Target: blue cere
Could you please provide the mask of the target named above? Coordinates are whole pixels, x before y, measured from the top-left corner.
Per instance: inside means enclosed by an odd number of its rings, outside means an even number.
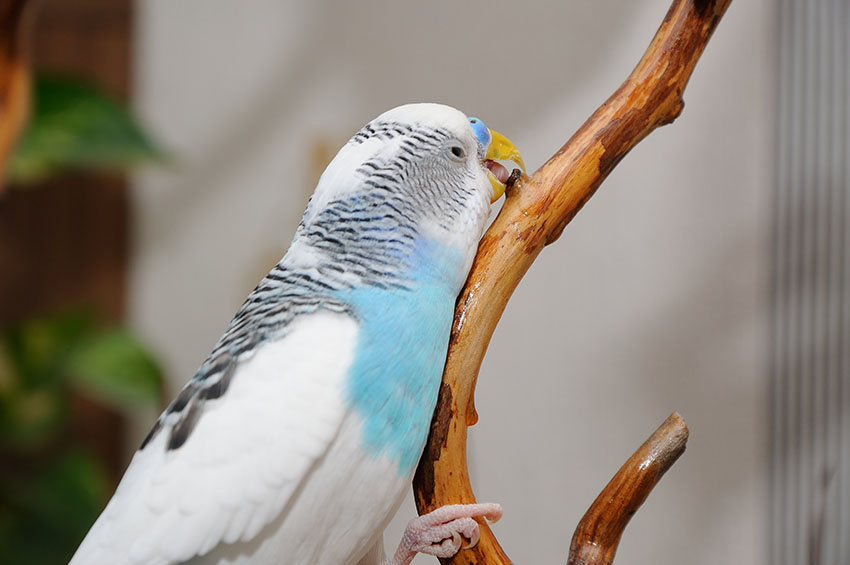
[[[491,135],[489,130],[485,124],[479,119],[475,117],[470,117],[468,120],[481,146],[486,149],[489,145],[491,141]]]

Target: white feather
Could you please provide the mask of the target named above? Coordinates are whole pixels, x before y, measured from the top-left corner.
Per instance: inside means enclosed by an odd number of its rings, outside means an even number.
[[[252,540],[265,525],[277,519],[316,461],[329,450],[345,416],[344,381],[356,346],[357,322],[346,316],[322,312],[298,318],[285,338],[261,346],[254,355],[237,367],[228,392],[220,399],[206,403],[204,412],[186,443],[178,449],[166,452],[167,432],[160,433],[145,449],[136,453],[115,494],[71,561],[71,565],[157,565],[187,560],[226,541]]]
[[[410,485],[410,477],[399,476],[397,464],[383,457],[375,458],[368,455],[359,447],[362,442],[362,427],[355,414],[349,413],[327,453],[316,461],[283,512],[278,516],[253,539],[233,544],[218,544],[210,553],[190,561],[192,565],[224,564],[231,565],[311,565],[315,564],[354,565],[379,541],[389,519],[393,516]]]

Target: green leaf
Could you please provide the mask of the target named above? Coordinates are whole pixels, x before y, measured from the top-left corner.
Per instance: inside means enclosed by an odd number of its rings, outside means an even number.
[[[67,402],[59,390],[47,386],[29,390],[17,389],[0,395],[0,448],[10,448],[22,450],[36,450],[64,428],[67,415]]]
[[[141,405],[156,405],[159,401],[162,378],[161,373],[151,354],[129,333],[123,330],[113,330],[91,336],[80,343],[71,354],[68,360],[67,369],[70,384],[78,390],[93,397],[106,404],[121,410]]]
[[[34,82],[34,112],[28,128],[21,138],[9,163],[9,180],[21,183],[31,182],[45,178],[65,169],[124,171],[141,164],[163,160],[163,156],[124,108],[96,88],[79,81],[48,76],[38,76]]]
[[[72,452],[58,456],[43,468],[31,473],[20,473],[0,483],[0,563],[59,564],[67,562],[102,508],[109,486],[107,476],[102,466],[92,457],[85,454]]]
[[[0,447],[30,450],[38,449],[65,426],[68,410],[67,389],[64,366],[69,355],[83,338],[94,331],[91,316],[83,312],[70,312],[25,321],[5,331],[0,340]]]
[[[9,358],[19,377],[19,387],[30,388],[48,385],[61,386],[61,371],[67,356],[81,339],[95,332],[92,314],[81,310],[75,310],[26,320],[7,330],[3,336]]]

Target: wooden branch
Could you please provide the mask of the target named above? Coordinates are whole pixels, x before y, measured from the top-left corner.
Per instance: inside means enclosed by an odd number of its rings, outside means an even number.
[[[475,502],[466,464],[467,427],[477,422],[473,394],[480,365],[496,325],[513,290],[544,246],[555,241],[568,223],[627,152],[657,127],[672,122],[683,110],[682,94],[693,70],[712,33],[731,0],[675,0],[640,62],[622,85],[531,178],[523,176],[508,191],[503,210],[483,238],[468,279],[458,301],[443,382],[428,441],[413,484],[418,511],[424,513],[446,504]],[[486,524],[481,523],[481,539],[475,547],[461,551],[453,558],[442,562],[457,565],[475,563],[511,563]]]
[[[4,184],[6,165],[17,140],[28,118],[30,102],[30,75],[28,57],[28,47],[31,34],[32,6],[36,3],[29,0],[0,0],[0,194]]]
[[[689,431],[687,426],[677,413],[673,413],[665,421],[623,465],[595,500],[581,520],[574,533],[569,554],[568,565],[611,565],[622,534],[629,521],[664,474],[685,450]]]

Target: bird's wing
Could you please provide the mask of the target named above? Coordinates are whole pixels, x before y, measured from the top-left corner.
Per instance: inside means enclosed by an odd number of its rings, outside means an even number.
[[[149,565],[179,562],[206,553],[218,544],[251,539],[268,523],[277,517],[314,462],[327,450],[339,429],[346,410],[343,384],[354,356],[358,324],[352,317],[323,310],[296,318],[284,338],[260,346],[252,356],[237,365],[225,395],[205,403],[190,436],[179,448],[167,450],[168,433],[159,433],[135,455],[114,496],[71,561],[71,565]]]

